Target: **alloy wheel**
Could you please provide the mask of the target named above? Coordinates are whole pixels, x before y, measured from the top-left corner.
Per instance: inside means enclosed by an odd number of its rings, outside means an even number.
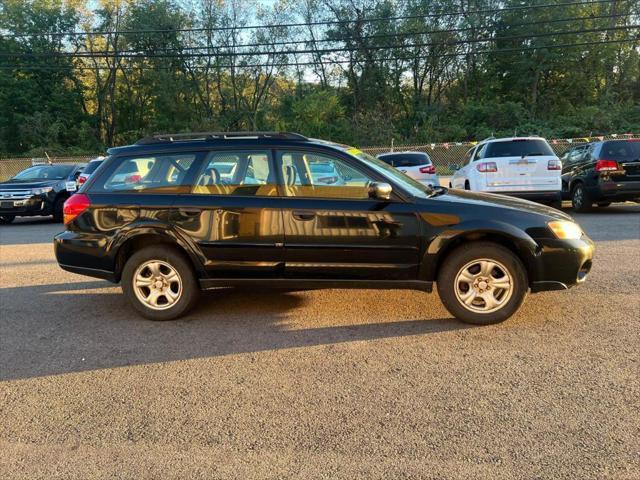
[[[495,260],[489,259],[478,259],[470,262],[461,268],[455,278],[455,295],[460,304],[469,311],[481,313],[490,313],[501,309],[510,299],[514,290],[514,281],[512,275],[505,266]]]
[[[147,307],[156,310],[165,310],[170,308],[176,304],[180,299],[183,291],[182,280],[176,269],[166,262],[158,260],[151,260],[144,263],[137,268],[133,277],[133,285],[135,294],[139,301]]]

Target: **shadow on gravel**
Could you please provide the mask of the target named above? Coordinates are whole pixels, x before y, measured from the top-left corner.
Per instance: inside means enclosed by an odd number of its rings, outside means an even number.
[[[129,307],[116,286],[100,281],[0,289],[0,380],[7,380],[125,366],[301,347],[427,334],[462,329],[470,327],[451,319],[423,319],[356,324],[345,326],[314,327],[292,330],[287,328],[286,314],[304,304],[304,295],[276,290],[258,293],[239,289],[222,289],[205,292],[195,310],[186,319],[167,322],[153,322],[142,319]]]

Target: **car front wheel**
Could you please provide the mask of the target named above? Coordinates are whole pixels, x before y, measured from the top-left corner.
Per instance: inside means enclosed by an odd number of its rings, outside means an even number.
[[[4,215],[0,216],[0,224],[8,224],[12,223],[15,219],[15,216],[13,215]]]
[[[459,247],[447,256],[437,278],[438,293],[444,305],[450,313],[463,322],[478,325],[485,325],[502,322],[512,316],[519,308],[523,302],[528,289],[527,275],[520,259],[508,249],[500,245],[487,242],[474,242]]]
[[[123,292],[133,307],[146,318],[159,321],[175,319],[187,313],[194,305],[199,294],[199,286],[192,267],[187,258],[176,250],[164,245],[147,247],[135,253],[127,260],[122,273],[122,286]]]

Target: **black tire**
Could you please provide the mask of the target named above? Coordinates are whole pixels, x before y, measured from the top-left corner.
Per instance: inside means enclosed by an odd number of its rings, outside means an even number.
[[[572,190],[571,197],[572,207],[574,211],[579,212],[586,212],[590,211],[593,203],[589,197],[582,183],[578,183],[574,185]]]
[[[123,293],[134,309],[147,319],[158,321],[172,320],[184,315],[195,305],[200,293],[200,288],[192,266],[189,260],[183,253],[168,245],[157,245],[144,248],[134,253],[127,261],[123,269],[121,281]],[[134,284],[134,277],[139,267],[154,260],[168,265],[176,271],[182,284],[178,298],[173,306],[159,310],[152,308],[139,299]],[[165,300],[169,298],[165,296]]]
[[[12,223],[15,219],[15,216],[13,215],[4,215],[0,216],[0,224],[8,224]]]
[[[498,323],[507,320],[520,308],[526,296],[528,289],[528,284],[526,270],[518,257],[508,249],[500,245],[489,242],[471,242],[458,247],[445,258],[438,274],[437,281],[438,292],[445,307],[452,315],[463,322],[478,325],[486,325]],[[496,310],[485,313],[471,310],[470,308],[483,308],[475,306],[466,307],[455,291],[461,287],[456,284],[456,277],[468,264],[481,259],[485,259],[500,264],[491,271],[500,274],[503,266],[507,271],[512,281],[511,297],[503,298],[504,304]],[[508,295],[506,290],[495,289],[493,295]]]
[[[605,208],[611,205],[611,202],[599,202],[598,201],[597,206],[601,208]]]
[[[64,207],[64,203],[66,200],[66,198],[62,198],[60,197],[55,200],[53,210],[53,219],[54,221],[59,223],[63,222],[64,218],[64,212],[63,214]]]

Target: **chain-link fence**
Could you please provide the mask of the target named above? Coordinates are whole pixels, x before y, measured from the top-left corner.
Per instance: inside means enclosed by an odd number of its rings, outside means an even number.
[[[450,175],[454,172],[450,168],[450,164],[460,164],[466,152],[479,142],[451,142],[420,144],[409,144],[365,147],[359,147],[364,151],[373,155],[390,152],[413,151],[427,152],[436,168],[439,175]],[[45,163],[49,161],[56,163],[83,163],[97,157],[99,153],[94,155],[42,158],[0,158],[0,181],[7,180],[22,170],[36,163]],[[559,157],[567,150],[573,146],[594,141],[640,138],[640,134],[614,134],[605,136],[593,136],[562,139],[552,139],[548,142]]]
[[[468,142],[453,142],[422,144],[412,144],[394,145],[370,147],[361,147],[362,150],[372,155],[377,155],[388,152],[417,151],[424,152],[429,155],[437,169],[438,174],[443,175],[452,175],[451,164],[461,164],[466,152],[478,143],[477,141]],[[562,139],[554,139],[548,140],[550,145],[556,154],[560,157],[565,151],[574,146],[591,142],[606,140],[616,140],[636,138],[640,138],[640,134],[612,134],[614,135],[581,137]]]

